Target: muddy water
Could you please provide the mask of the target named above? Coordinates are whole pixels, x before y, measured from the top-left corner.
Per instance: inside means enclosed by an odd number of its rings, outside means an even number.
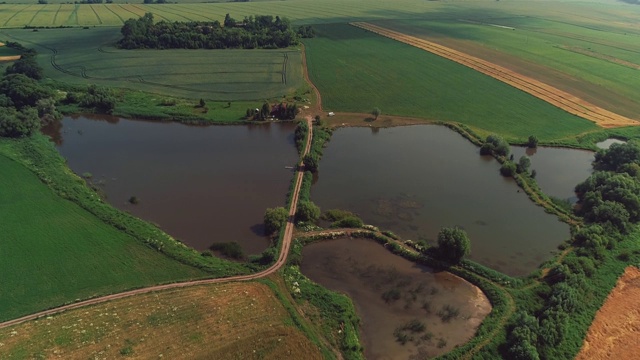
[[[451,350],[457,345],[467,342],[474,334],[477,327],[490,311],[488,299],[477,288],[457,277],[445,272],[434,273],[431,269],[413,263],[390,253],[380,245],[370,240],[345,238],[314,243],[304,247],[301,271],[312,280],[332,290],[347,294],[353,301],[361,320],[361,337],[367,359],[408,359],[412,356],[419,358],[429,358]],[[395,330],[414,320],[424,323],[426,329],[420,332],[400,331],[409,337],[404,345],[396,339]],[[446,305],[452,317],[446,320]],[[385,293],[387,300],[383,299]]]
[[[594,160],[594,153],[590,151],[572,149],[541,147],[534,149],[530,149],[523,147],[511,147],[515,162],[523,155],[529,156],[531,161],[531,169],[535,169],[537,173],[536,180],[542,191],[548,195],[552,196],[575,203],[577,199],[574,189],[577,184],[582,182],[588,178],[592,173],[592,163]]]
[[[444,127],[424,125],[384,129],[374,132],[366,128],[346,128],[335,131],[322,159],[317,181],[311,190],[312,199],[323,209],[340,208],[356,212],[368,223],[393,231],[406,239],[433,241],[442,226],[461,226],[466,230],[472,241],[471,259],[511,275],[523,275],[529,273],[545,260],[551,257],[558,244],[569,237],[569,227],[531,202],[512,180],[499,176],[499,164],[493,158],[480,156],[478,148],[456,133]]]
[[[284,206],[293,171],[284,167],[296,164],[297,154],[293,140],[294,124],[269,124],[250,126],[220,126],[198,127],[179,124],[128,120],[111,117],[84,117],[67,117],[50,130],[62,156],[66,158],[71,169],[78,174],[92,173],[92,181],[103,189],[109,203],[138,217],[157,224],[166,232],[198,250],[207,249],[212,243],[237,241],[248,254],[260,253],[268,246],[268,240],[263,234],[262,218],[267,207]],[[128,198],[135,196],[140,200],[137,205],[128,204]]]

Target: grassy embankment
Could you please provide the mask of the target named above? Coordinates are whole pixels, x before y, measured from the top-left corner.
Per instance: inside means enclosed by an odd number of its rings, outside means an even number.
[[[216,258],[206,257],[176,241],[156,227],[115,209],[101,201],[95,192],[89,189],[84,182],[70,171],[46,137],[37,135],[31,139],[0,141],[0,160],[4,171],[0,177],[4,191],[0,192],[0,221],[3,232],[3,260],[1,265],[3,277],[3,290],[0,294],[0,319],[7,320],[40,310],[61,305],[72,301],[149,285],[205,277],[218,277],[247,272],[243,266]]]
[[[289,300],[278,292],[274,282],[266,280],[261,282],[220,284],[177,289],[142,295],[75,310],[51,317],[0,330],[3,359],[44,358],[59,356],[70,358],[116,357],[131,356],[138,358],[211,358],[274,359],[293,358],[320,359],[329,357],[333,353],[313,342],[296,328],[301,316],[292,308]]]

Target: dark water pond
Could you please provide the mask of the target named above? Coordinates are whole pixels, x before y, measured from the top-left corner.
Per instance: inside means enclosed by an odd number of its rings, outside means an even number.
[[[378,244],[370,240],[345,238],[314,243],[303,248],[302,273],[314,281],[332,290],[347,294],[353,301],[361,320],[361,338],[367,359],[389,359],[430,358],[448,351],[470,339],[479,325],[491,309],[488,300],[480,290],[463,280],[446,272],[434,272],[429,268],[417,265],[391,253]],[[421,331],[400,330],[398,335],[407,335],[407,340],[403,346],[396,338],[396,330],[413,321],[418,321],[426,327]]]
[[[263,233],[262,220],[266,207],[284,206],[293,171],[284,167],[294,165],[298,157],[293,140],[294,124],[267,124],[251,126],[188,126],[180,124],[128,120],[111,117],[82,117],[65,117],[58,125],[47,129],[57,144],[58,149],[72,170],[78,174],[91,173],[93,182],[103,188],[109,203],[138,217],[157,224],[170,235],[199,250],[205,250],[214,243],[237,241],[248,254],[260,253],[268,246],[268,240]],[[128,198],[135,196],[140,200],[137,205],[128,204]]]
[[[531,169],[535,169],[537,173],[536,180],[541,189],[545,194],[575,203],[577,199],[574,189],[577,184],[582,182],[588,178],[592,173],[592,163],[594,160],[594,153],[590,151],[561,148],[539,147],[536,149],[530,149],[523,147],[511,147],[515,162],[523,155],[529,156],[531,161]]]
[[[512,180],[499,176],[499,163],[490,157],[480,157],[478,148],[456,133],[444,127],[424,125],[383,129],[375,131],[365,128],[346,128],[335,131],[330,143],[325,150],[316,184],[312,188],[312,199],[323,209],[341,208],[356,212],[368,223],[393,231],[406,239],[433,241],[442,226],[462,226],[473,241],[471,259],[511,275],[524,275],[535,269],[540,263],[549,258],[558,245],[569,237],[569,227],[531,202]]]

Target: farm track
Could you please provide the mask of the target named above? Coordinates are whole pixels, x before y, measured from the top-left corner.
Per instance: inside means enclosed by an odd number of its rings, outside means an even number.
[[[183,288],[193,286],[222,283],[236,281],[248,281],[262,278],[270,275],[276,272],[286,263],[292,240],[294,228],[294,218],[297,207],[304,171],[304,164],[300,162],[298,168],[294,190],[291,205],[289,209],[289,217],[286,225],[281,247],[277,261],[270,268],[254,274],[233,276],[225,278],[221,278],[197,280],[161,285],[147,287],[99,297],[78,302],[43,311],[5,322],[0,323],[0,329],[19,324],[46,316],[57,314],[65,311],[98,304],[117,299],[125,298],[136,295],[171,289]],[[313,132],[313,122],[307,119],[308,125],[308,137],[301,159],[309,152],[311,144]]]
[[[410,45],[456,62],[517,88],[572,114],[591,121],[604,128],[610,128],[626,126],[639,126],[640,122],[598,107],[574,96],[537,80],[527,77],[495,64],[431,42],[365,22],[357,22],[352,25],[388,38]]]
[[[7,19],[3,25],[3,27],[7,27],[7,25],[12,19],[23,11],[28,9],[34,5],[30,5],[26,7],[15,12],[12,16]]]

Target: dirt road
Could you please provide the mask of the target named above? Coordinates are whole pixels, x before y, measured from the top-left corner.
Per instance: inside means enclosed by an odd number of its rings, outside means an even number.
[[[286,262],[292,239],[294,227],[294,217],[297,207],[302,180],[304,173],[304,166],[301,161],[296,176],[296,184],[292,198],[292,202],[289,211],[289,218],[287,222],[278,259],[271,267],[261,272],[248,275],[242,275],[223,278],[209,279],[189,281],[148,287],[100,297],[82,301],[39,312],[19,318],[0,323],[0,329],[42,317],[48,316],[70,310],[101,303],[108,301],[161,290],[180,288],[199,285],[238,281],[247,281],[262,278],[274,273],[282,267]],[[308,133],[307,140],[302,157],[308,153],[312,139],[312,121],[307,120],[308,124]]]
[[[424,50],[451,60],[485,74],[519,89],[577,116],[587,119],[604,128],[609,128],[625,126],[640,126],[640,119],[631,119],[604,109],[554,87],[487,61],[466,54],[441,45],[365,22],[350,23],[352,25]]]

